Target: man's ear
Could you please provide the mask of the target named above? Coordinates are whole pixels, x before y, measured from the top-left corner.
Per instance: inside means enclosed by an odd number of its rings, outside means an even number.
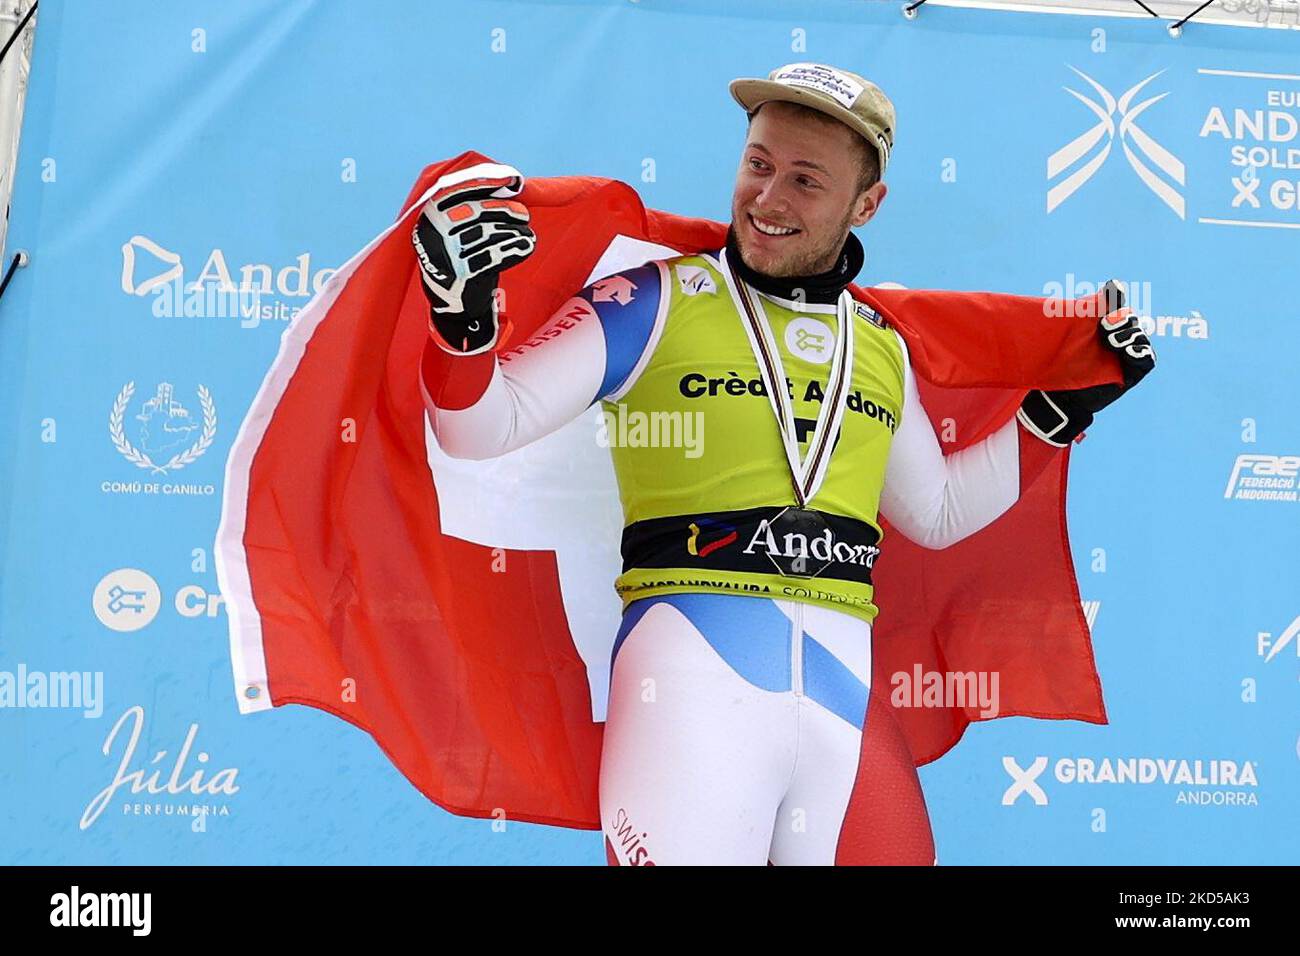
[[[887,186],[882,182],[877,182],[860,195],[857,215],[852,220],[852,226],[858,227],[866,224],[876,213],[882,204],[887,193]]]

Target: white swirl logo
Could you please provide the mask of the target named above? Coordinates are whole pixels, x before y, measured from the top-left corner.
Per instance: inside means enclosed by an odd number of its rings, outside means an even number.
[[[183,265],[179,255],[165,249],[149,238],[141,235],[135,235],[122,246],[123,263],[121,285],[123,292],[138,296],[145,296],[160,287],[181,278],[183,274]],[[158,259],[166,268],[157,274],[137,283],[135,279],[137,249],[147,252]]]
[[[1105,162],[1117,137],[1130,165],[1144,184],[1179,217],[1185,219],[1185,201],[1183,196],[1144,162],[1144,158],[1180,186],[1184,186],[1185,168],[1183,163],[1138,126],[1136,121],[1141,114],[1169,93],[1161,93],[1134,105],[1133,100],[1141,89],[1164,70],[1151,75],[1126,91],[1117,99],[1097,82],[1077,69],[1069,67],[1096,91],[1102,102],[1097,102],[1070,88],[1064,88],[1091,110],[1098,118],[1097,124],[1048,157],[1047,177],[1050,181],[1073,167],[1105,137],[1106,143],[1099,153],[1048,191],[1047,212],[1051,213],[1090,179]]]
[[[1048,798],[1044,790],[1036,781],[1048,765],[1048,757],[1039,756],[1026,768],[1021,768],[1012,756],[1003,756],[1002,760],[1004,768],[1014,781],[1006,790],[1002,798],[1002,805],[1009,806],[1014,804],[1022,793],[1028,795],[1036,805],[1047,805]]]

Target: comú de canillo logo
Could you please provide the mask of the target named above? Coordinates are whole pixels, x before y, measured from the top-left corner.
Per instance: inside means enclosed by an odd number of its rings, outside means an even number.
[[[1097,94],[1099,102],[1071,88],[1064,88],[1097,117],[1098,122],[1049,157],[1047,163],[1047,179],[1052,180],[1074,167],[1104,139],[1104,146],[1092,157],[1049,189],[1047,196],[1047,213],[1051,213],[1090,180],[1105,163],[1114,144],[1118,141],[1128,162],[1143,184],[1180,218],[1186,219],[1185,198],[1167,179],[1181,187],[1185,186],[1185,168],[1182,162],[1137,125],[1137,118],[1169,93],[1161,93],[1133,104],[1139,91],[1164,71],[1158,71],[1131,87],[1117,98],[1095,80],[1071,66],[1072,71],[1089,84]],[[1157,174],[1157,169],[1167,178]]]
[[[171,383],[160,383],[153,397],[144,402],[139,412],[132,417],[134,443],[128,438],[125,417],[136,387],[133,381],[127,383],[119,393],[110,413],[109,434],[116,449],[131,463],[154,474],[167,474],[194,462],[206,452],[213,442],[216,433],[217,416],[214,402],[208,389],[202,385],[198,386],[197,393],[202,418],[199,422],[175,396]]]

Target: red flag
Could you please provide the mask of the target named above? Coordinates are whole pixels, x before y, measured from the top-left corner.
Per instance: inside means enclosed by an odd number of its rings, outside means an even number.
[[[612,644],[619,605],[612,588],[616,562],[603,579],[582,581],[595,606],[577,608],[559,548],[495,542],[487,509],[439,510],[455,476],[430,446],[418,377],[428,315],[409,238],[414,218],[440,176],[490,159],[471,151],[424,169],[395,223],[341,268],[291,325],[230,450],[217,548],[218,576],[227,601],[236,692],[245,713],[294,702],[327,710],[369,732],[397,766],[429,799],[453,813],[598,829],[597,787],[603,708],[599,655],[584,644],[594,632]],[[1067,451],[1023,490],[1020,501],[989,527],[943,552],[927,551],[891,533],[888,557],[877,567],[876,681],[900,671],[999,670],[1002,714],[1106,721],[1068,546],[1064,507]],[[1043,299],[995,294],[852,288],[853,294],[882,312],[906,339],[928,412],[938,429],[951,418],[961,439],[944,447],[948,453],[976,442],[1008,420],[1029,387],[1070,388],[1121,380],[1116,364],[1095,339],[1095,317],[1046,320]],[[591,279],[649,259],[720,248],[725,225],[646,209],[630,185],[596,177],[532,178],[519,198],[529,207],[538,247],[527,261],[503,274],[510,325],[502,347],[524,340]],[[938,757],[957,741],[976,711],[913,709],[896,711],[918,764]],[[543,516],[513,498],[495,504],[509,511],[510,535],[522,534]],[[516,478],[521,494],[564,490],[565,474]],[[565,531],[606,533],[581,514],[566,514]]]

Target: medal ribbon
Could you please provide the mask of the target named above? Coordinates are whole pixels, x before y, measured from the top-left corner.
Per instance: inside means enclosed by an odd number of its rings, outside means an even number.
[[[720,254],[732,299],[742,320],[781,433],[797,505],[802,509],[814,497],[824,480],[835,438],[841,429],[847,388],[852,376],[853,358],[853,298],[846,287],[837,301],[838,325],[828,385],[810,442],[807,456],[801,462],[793,413],[793,403],[787,394],[782,360],[761,302],[734,270],[724,249]]]

